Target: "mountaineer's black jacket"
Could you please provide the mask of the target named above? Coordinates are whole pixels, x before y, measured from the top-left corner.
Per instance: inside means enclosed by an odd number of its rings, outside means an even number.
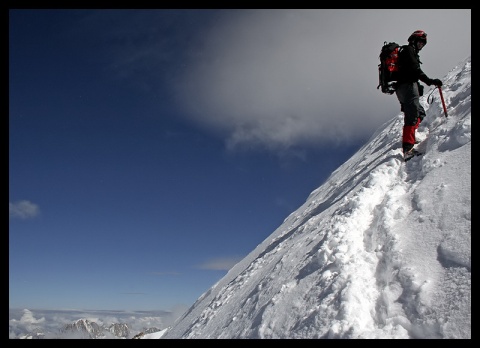
[[[397,75],[397,82],[400,84],[405,82],[410,83],[418,82],[419,80],[423,82],[429,86],[432,84],[432,80],[423,72],[420,66],[421,62],[417,51],[413,45],[405,45],[401,47],[399,54],[399,71]]]

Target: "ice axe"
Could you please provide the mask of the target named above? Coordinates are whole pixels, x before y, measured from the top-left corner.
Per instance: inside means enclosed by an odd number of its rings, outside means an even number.
[[[445,115],[445,117],[448,117],[447,111],[443,95],[442,90],[440,86],[436,86],[436,88],[438,88],[441,99],[442,104]],[[427,99],[427,101],[430,105],[433,101],[433,98],[432,93],[433,93],[435,89],[430,93],[430,94]]]
[[[438,88],[442,103],[443,109],[444,109],[445,117],[448,117],[447,111],[443,95],[441,87],[436,87]]]

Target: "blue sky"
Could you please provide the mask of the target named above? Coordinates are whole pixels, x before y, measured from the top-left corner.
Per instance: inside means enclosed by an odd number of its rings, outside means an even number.
[[[413,30],[426,30],[429,40],[421,55],[424,70],[431,78],[440,78],[471,53],[471,10],[395,10],[398,17],[406,19],[402,26],[389,28],[385,10],[9,10],[9,304],[11,308],[84,309],[119,309],[132,310],[169,309],[179,304],[190,305],[279,226],[329,175],[371,137],[376,129],[398,113],[399,106],[394,96],[386,96],[376,89],[378,56],[384,40],[404,43]]]

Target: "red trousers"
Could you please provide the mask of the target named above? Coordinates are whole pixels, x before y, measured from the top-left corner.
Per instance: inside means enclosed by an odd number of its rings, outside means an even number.
[[[417,120],[417,122],[415,126],[411,126],[405,125],[404,124],[403,131],[402,143],[414,144],[415,142],[415,132],[418,128],[421,121],[420,117],[418,117]]]

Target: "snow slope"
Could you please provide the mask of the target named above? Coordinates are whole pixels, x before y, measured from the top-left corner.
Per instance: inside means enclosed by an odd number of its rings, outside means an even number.
[[[448,111],[448,119],[444,114],[438,90],[427,89],[421,101],[428,113],[418,130],[418,137],[425,140],[417,146],[427,153],[403,163],[400,142],[404,115],[399,114],[384,124],[359,151],[333,173],[325,183],[311,193],[304,204],[286,218],[277,229],[200,298],[161,338],[461,338],[471,338],[471,61],[470,56],[445,76],[442,89]],[[392,103],[398,102],[393,94]],[[431,104],[426,101],[435,96]]]

